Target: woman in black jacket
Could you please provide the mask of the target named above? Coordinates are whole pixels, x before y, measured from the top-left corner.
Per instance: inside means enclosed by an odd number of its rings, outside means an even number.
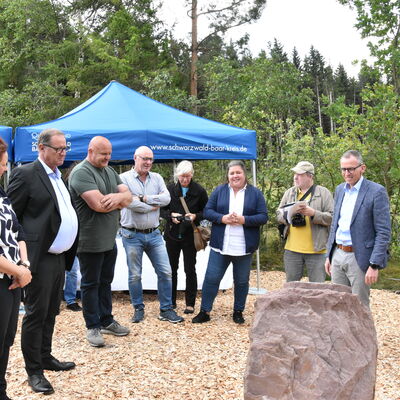
[[[174,183],[167,186],[171,196],[171,200],[169,205],[161,209],[161,216],[167,220],[164,235],[172,271],[172,298],[173,306],[176,307],[177,276],[178,272],[180,252],[183,251],[184,265],[184,269],[186,276],[186,285],[185,296],[186,306],[184,313],[189,314],[194,312],[195,301],[197,292],[196,257],[196,250],[194,244],[193,229],[191,223],[192,220],[197,226],[203,218],[203,210],[208,200],[207,194],[204,188],[192,180],[194,172],[192,163],[188,161],[181,161],[175,169],[174,178]],[[183,196],[190,213],[185,213],[183,206],[180,199]]]

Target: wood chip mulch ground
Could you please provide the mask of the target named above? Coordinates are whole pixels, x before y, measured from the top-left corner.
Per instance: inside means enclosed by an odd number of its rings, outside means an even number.
[[[67,310],[64,303],[57,321],[53,344],[53,355],[61,360],[76,361],[76,369],[66,372],[46,372],[47,377],[54,387],[56,393],[46,398],[53,400],[129,399],[134,400],[161,399],[198,400],[243,399],[243,378],[249,344],[249,332],[256,295],[249,295],[245,314],[246,322],[243,326],[235,325],[231,319],[233,296],[232,290],[218,293],[210,324],[191,324],[191,316],[185,316],[185,322],[177,325],[157,320],[159,303],[155,294],[145,294],[146,318],[142,323],[136,324],[131,323],[132,310],[128,295],[123,293],[113,293],[114,318],[131,329],[131,334],[126,337],[106,336],[107,345],[101,349],[89,346],[85,338],[85,329],[82,313]],[[400,295],[388,291],[372,290],[371,307],[378,335],[379,349],[375,400],[400,400]],[[14,400],[37,399],[43,396],[32,392],[27,383],[20,347],[20,326],[11,354],[7,376],[9,396]],[[262,272],[260,276],[260,287],[269,290],[279,290],[284,282],[284,272]],[[178,312],[183,315],[184,302],[183,295],[178,296]],[[251,286],[256,287],[256,275],[252,271]]]

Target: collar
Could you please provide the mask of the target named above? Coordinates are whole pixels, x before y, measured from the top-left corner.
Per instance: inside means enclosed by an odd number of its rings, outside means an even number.
[[[135,178],[139,178],[140,177],[137,171],[133,168],[131,170],[133,174],[133,175]],[[149,171],[146,176],[146,180],[148,178],[150,178],[150,171]]]
[[[238,191],[238,192],[245,191],[247,187],[247,183],[243,188]],[[229,183],[228,185],[229,189],[233,191],[233,189]]]
[[[312,185],[303,192],[300,188],[296,186],[296,194],[298,195],[302,194],[303,196],[306,192],[307,194],[307,191],[311,189],[311,188],[314,184]]]
[[[362,175],[361,177],[357,183],[352,187],[354,188],[350,188],[350,185],[347,183],[345,183],[344,191],[345,190],[347,192],[354,190],[358,192],[359,191],[361,186],[364,179],[364,178]]]
[[[39,155],[38,160],[42,165],[45,170],[46,174],[48,175],[55,174],[56,177],[59,178],[61,177],[61,173],[57,167],[55,167],[57,168],[53,171],[40,157]]]

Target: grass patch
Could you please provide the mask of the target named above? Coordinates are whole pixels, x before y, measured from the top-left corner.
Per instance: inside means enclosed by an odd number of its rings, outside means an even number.
[[[398,260],[391,260],[388,264],[388,266],[379,272],[379,279],[377,283],[371,286],[374,289],[381,289],[393,291],[400,291],[400,264]]]
[[[283,262],[284,243],[280,239],[277,228],[272,226],[263,228],[260,249],[260,270],[277,271],[284,271]],[[379,289],[393,291],[400,291],[400,260],[393,259],[389,262],[387,267],[379,272],[379,281],[371,287],[374,289]],[[254,256],[253,263],[253,267],[256,268],[256,259]],[[331,280],[328,276],[326,280]]]

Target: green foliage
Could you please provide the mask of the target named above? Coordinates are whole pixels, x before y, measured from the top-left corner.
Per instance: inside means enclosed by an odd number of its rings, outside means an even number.
[[[387,74],[395,88],[396,93],[400,95],[400,45],[399,41],[400,37],[400,25],[399,21],[400,5],[398,1],[382,0],[339,0],[340,3],[347,4],[356,9],[357,13],[357,22],[356,26],[360,31],[363,38],[374,38],[368,44],[372,55],[377,58],[376,65],[380,66],[381,71]]]
[[[258,151],[257,170],[257,184],[266,197],[270,216],[269,228],[264,230],[262,248],[266,245],[267,262],[277,265],[281,249],[276,229],[275,212],[283,192],[292,184],[292,168],[299,160],[308,160],[316,166],[316,181],[333,191],[342,178],[338,168],[341,154],[351,148],[361,150],[368,168],[365,176],[384,185],[390,195],[393,235],[391,250],[394,257],[400,257],[400,216],[399,79],[398,20],[399,6],[397,2],[372,0],[338,0],[357,8],[358,26],[363,35],[378,38],[370,48],[378,58],[377,66],[371,67],[363,60],[358,80],[350,78],[341,64],[334,72],[321,53],[312,46],[302,63],[296,48],[289,57],[277,39],[255,59],[250,54],[246,35],[237,42],[225,43],[224,33],[231,26],[257,19],[266,2],[262,0],[210,1],[211,8],[201,8],[205,3],[199,1],[200,12],[207,12],[213,32],[200,43],[198,67],[199,75],[199,95],[197,99],[188,93],[190,70],[190,45],[174,38],[174,31],[167,32],[157,16],[158,1],[148,0],[0,0],[0,124],[14,126],[29,125],[58,118],[90,97],[112,80],[117,80],[155,99],[185,111],[196,110],[202,116],[225,123],[256,130]],[[195,161],[195,179],[210,192],[225,179],[226,161]],[[172,179],[173,164],[160,163],[153,167],[168,180]],[[382,71],[389,74],[392,85],[383,84]]]
[[[371,286],[374,289],[382,289],[396,291],[400,291],[400,266],[398,261],[389,261],[388,266],[384,269],[379,272],[379,279],[377,283]]]

